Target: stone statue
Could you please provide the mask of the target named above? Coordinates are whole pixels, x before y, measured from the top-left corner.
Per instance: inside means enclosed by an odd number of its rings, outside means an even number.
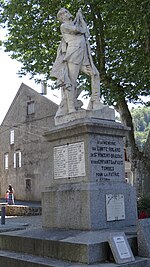
[[[92,94],[88,109],[99,109],[102,104],[100,102],[100,82],[99,73],[93,62],[92,58],[89,44],[88,40],[89,36],[89,32],[87,26],[83,17],[80,8],[76,15],[76,17],[73,21],[72,16],[68,10],[62,7],[58,12],[57,17],[62,24],[60,28],[61,29],[62,39],[60,44],[58,48],[57,55],[56,59],[51,71],[51,77],[57,78],[57,86],[61,88],[61,102],[58,110],[55,116],[63,115],[69,113],[74,112],[79,109],[77,98],[79,94],[77,86],[77,79],[80,71],[90,76],[91,80]]]

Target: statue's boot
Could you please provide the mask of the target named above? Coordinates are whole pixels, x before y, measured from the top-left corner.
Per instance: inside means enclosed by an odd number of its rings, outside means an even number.
[[[98,110],[103,108],[105,106],[101,103],[100,98],[96,98],[96,100],[94,97],[94,100],[92,96],[91,98],[88,105],[87,109],[90,110]]]

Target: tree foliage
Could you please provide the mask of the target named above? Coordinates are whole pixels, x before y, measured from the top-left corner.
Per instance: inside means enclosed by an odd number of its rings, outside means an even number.
[[[136,143],[141,150],[142,150],[147,139],[148,134],[150,130],[150,107],[139,107],[137,108],[133,108],[131,111],[131,113],[133,120],[135,135]]]
[[[147,213],[149,218],[150,216],[150,195],[146,194],[148,195],[145,195],[141,197],[140,198],[138,201],[138,211],[139,213],[143,211]]]

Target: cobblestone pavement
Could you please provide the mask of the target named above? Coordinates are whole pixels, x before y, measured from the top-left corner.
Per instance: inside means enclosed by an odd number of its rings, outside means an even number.
[[[6,221],[6,225],[10,223],[13,223],[15,226],[15,222],[17,224],[28,224],[27,228],[33,228],[42,227],[42,217],[41,215],[38,215],[34,216],[6,216],[5,223]]]

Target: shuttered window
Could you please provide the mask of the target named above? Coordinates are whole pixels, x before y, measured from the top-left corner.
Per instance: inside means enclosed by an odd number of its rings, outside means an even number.
[[[8,153],[5,153],[4,156],[4,169],[8,169]]]
[[[27,115],[30,115],[35,113],[35,105],[34,101],[31,101],[27,103]]]
[[[21,151],[16,151],[14,154],[14,168],[20,168],[21,166]]]
[[[10,133],[10,144],[14,144],[14,130],[11,130]]]

